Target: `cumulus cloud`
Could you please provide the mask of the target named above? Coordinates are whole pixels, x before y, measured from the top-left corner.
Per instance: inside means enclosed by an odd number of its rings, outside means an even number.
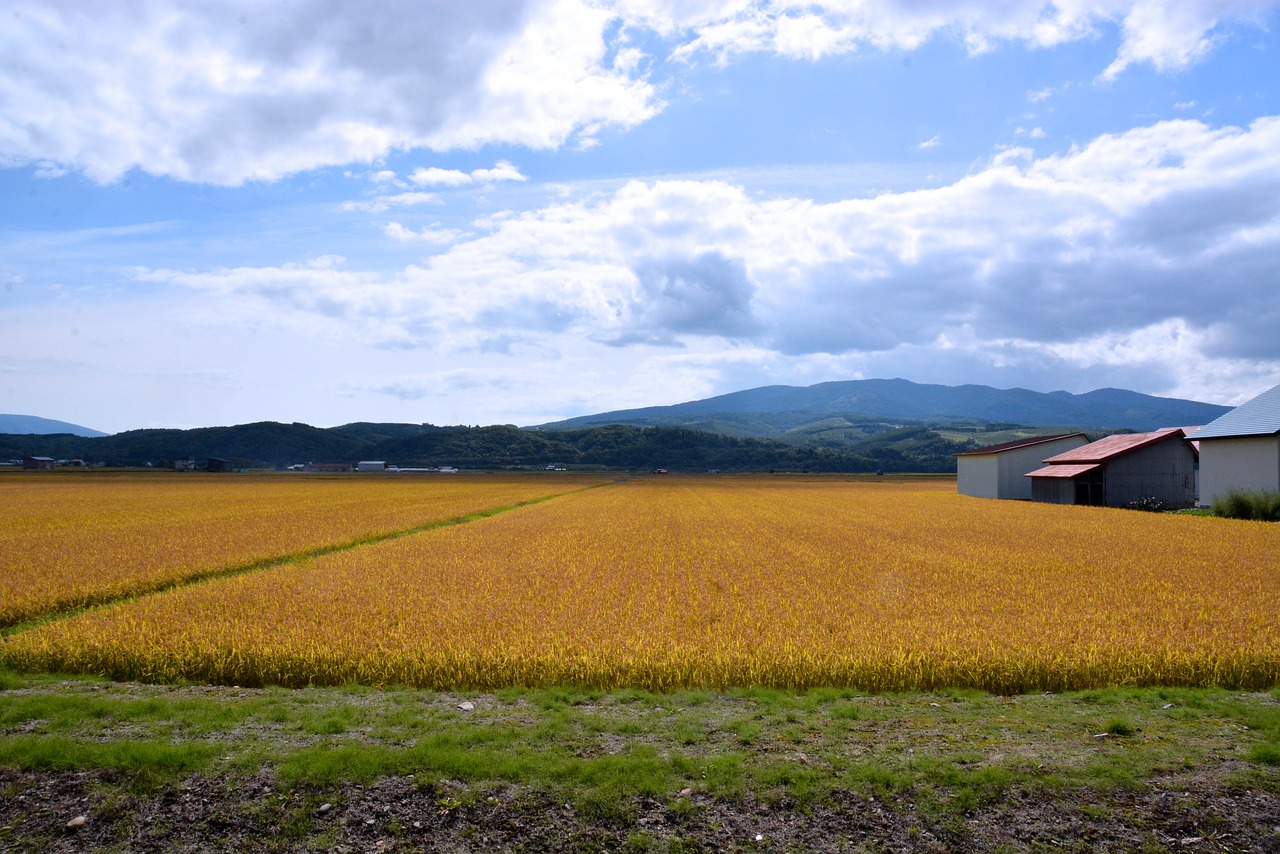
[[[1173,368],[1193,359],[1202,378],[1246,369],[1280,371],[1275,342],[1280,313],[1280,118],[1268,117],[1246,128],[1212,127],[1197,121],[1169,121],[1097,139],[1069,152],[1038,159],[1026,152],[1000,158],[949,186],[821,204],[805,199],[760,199],[725,181],[633,181],[615,191],[489,220],[478,236],[461,237],[441,254],[392,274],[351,271],[334,258],[280,267],[185,273],[155,271],[149,277],[347,320],[360,334],[391,346],[477,348],[485,341],[587,339],[614,346],[746,348],[803,359],[833,358],[899,366],[943,359],[980,377],[984,368],[1029,374],[1065,366],[1098,378],[1147,370],[1159,389],[1185,383],[1186,373]],[[1232,300],[1213,296],[1228,287]]]
[[[274,6],[245,0],[181,6],[159,0],[122,4],[53,4],[17,1],[0,18],[0,41],[6,46],[0,66],[0,153],[24,162],[46,161],[80,169],[96,181],[113,181],[132,168],[183,180],[233,185],[330,165],[374,160],[396,150],[508,144],[554,148],[580,131],[633,126],[659,109],[654,90],[631,58],[615,69],[606,30],[613,14],[586,0],[509,0],[495,3],[395,2],[355,5],[324,0]]]
[[[753,51],[811,60],[862,49],[913,50],[931,39],[958,37],[976,54],[1009,44],[1037,48],[1098,36],[1104,28],[1119,28],[1119,53],[1100,76],[1111,80],[1139,62],[1169,73],[1195,63],[1223,42],[1226,23],[1258,21],[1276,0],[1094,0],[1024,3],[937,0],[860,3],[773,0],[676,3],[665,0],[509,0],[494,3],[396,2],[356,5],[323,0],[271,5],[246,0],[182,5],[156,0],[123,3],[52,4],[31,0],[14,0],[0,19],[0,103],[0,163],[35,164],[46,177],[74,167],[100,183],[116,180],[133,168],[181,180],[230,185],[271,180],[317,167],[375,161],[393,152],[421,149],[442,151],[504,143],[538,149],[591,149],[607,128],[631,129],[664,108],[654,69],[663,63],[709,55],[723,63]],[[473,181],[521,180],[500,164],[488,176],[467,175]],[[422,177],[440,187],[459,177],[426,171]]]
[[[1258,23],[1265,12],[1276,5],[1270,0],[1238,0],[1227,5],[1213,0],[1090,0],[1079,2],[990,3],[979,0],[930,0],[923,2],[852,3],[791,0],[764,0],[700,6],[682,16],[672,13],[670,3],[657,3],[651,18],[658,27],[684,28],[693,35],[673,51],[677,57],[690,58],[706,52],[724,64],[741,53],[768,52],[794,58],[814,59],[867,48],[913,50],[935,37],[959,37],[973,54],[986,52],[1008,42],[1040,49],[1097,36],[1104,26],[1119,26],[1122,40],[1118,56],[1102,75],[1112,79],[1134,63],[1147,62],[1164,72],[1187,67],[1215,48],[1219,38],[1214,29],[1226,19]]]
[[[720,336],[727,338],[741,338],[758,331],[759,325],[752,312],[752,299],[756,287],[740,260],[732,259],[717,251],[701,253],[694,258],[680,257],[642,260],[633,267],[638,286],[628,312],[630,319],[627,330],[614,341],[625,343],[631,340],[672,341],[684,334]]]
[[[1247,1],[1225,6],[1221,3],[1185,2],[1178,0],[1148,0],[1135,3],[1124,13],[1122,21],[1122,41],[1118,56],[1101,75],[1103,79],[1114,79],[1131,65],[1141,62],[1149,63],[1161,72],[1182,69],[1198,61],[1215,47],[1219,39],[1212,31],[1223,17],[1242,17],[1259,16],[1270,4]]]

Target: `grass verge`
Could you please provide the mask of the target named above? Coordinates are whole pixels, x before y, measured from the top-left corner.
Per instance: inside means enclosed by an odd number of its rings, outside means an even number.
[[[362,689],[244,689],[190,685],[162,686],[0,672],[0,778],[52,781],[73,773],[98,772],[94,791],[81,797],[113,816],[115,831],[137,819],[142,805],[214,784],[229,793],[272,792],[271,796],[227,797],[277,832],[276,840],[305,848],[333,830],[320,820],[338,802],[347,811],[369,791],[405,790],[392,800],[416,806],[396,823],[405,834],[418,825],[496,833],[486,816],[537,816],[581,834],[644,850],[680,850],[753,816],[801,824],[844,814],[856,803],[860,822],[882,809],[899,824],[944,844],[963,844],[977,815],[997,816],[1019,803],[1095,805],[1090,820],[1123,820],[1123,812],[1095,806],[1160,791],[1186,796],[1211,781],[1213,791],[1263,793],[1263,812],[1280,804],[1280,691],[1246,694],[1200,689],[1121,689],[1004,698],[972,691],[869,696],[841,690],[646,693],[508,689],[493,696]],[[21,850],[42,838],[29,819],[0,814],[0,841]],[[374,803],[373,827],[395,837]]]

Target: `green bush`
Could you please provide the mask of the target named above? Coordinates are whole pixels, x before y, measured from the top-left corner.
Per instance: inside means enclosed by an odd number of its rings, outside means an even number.
[[[1211,508],[1214,515],[1229,518],[1269,521],[1280,521],[1280,491],[1233,491],[1212,500]]]

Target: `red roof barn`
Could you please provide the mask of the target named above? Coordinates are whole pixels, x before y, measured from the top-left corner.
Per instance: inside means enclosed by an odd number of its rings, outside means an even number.
[[[1032,484],[1032,499],[1049,503],[1124,506],[1141,500],[1154,500],[1171,507],[1189,507],[1195,503],[1197,454],[1182,428],[1169,428],[1148,433],[1116,434],[1046,459],[1044,467],[1026,474]]]

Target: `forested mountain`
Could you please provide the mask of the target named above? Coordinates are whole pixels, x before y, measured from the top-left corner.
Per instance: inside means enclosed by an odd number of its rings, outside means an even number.
[[[202,467],[209,458],[227,459],[240,468],[277,468],[304,462],[353,462],[375,458],[401,467],[438,466],[497,469],[540,468],[550,465],[636,470],[662,468],[677,471],[876,471],[954,471],[953,453],[970,445],[950,441],[923,426],[884,434],[862,446],[855,443],[843,448],[800,447],[769,440],[735,437],[681,428],[614,425],[567,431],[523,430],[513,426],[463,427],[355,424],[323,429],[302,424],[263,423],[191,430],[137,430],[100,438],[86,438],[69,435],[0,435],[0,459],[37,455],[121,466],[170,466],[175,459],[194,458]]]
[[[833,421],[840,430],[875,430],[886,425],[1002,422],[1041,427],[1152,430],[1162,427],[1205,424],[1228,411],[1229,407],[1171,398],[1161,398],[1120,389],[1101,389],[1078,395],[1063,391],[1044,393],[1021,389],[1000,389],[979,385],[950,386],[919,384],[900,379],[875,379],[824,383],[806,387],[768,386],[679,404],[609,412],[543,425],[543,429],[577,429],[598,424],[629,424],[643,426],[684,426],[730,434],[763,437],[805,443],[804,435],[822,431],[822,423]]]
[[[43,435],[0,435],[0,460],[39,455],[120,465],[170,465],[174,459],[226,459],[238,467],[273,468],[308,462],[350,462],[377,459],[402,467],[533,468],[550,465],[606,467],[624,469],[850,471],[955,471],[954,453],[1053,429],[1087,429],[1097,433],[1205,424],[1229,408],[1108,388],[1079,395],[972,386],[919,385],[901,379],[830,382],[808,387],[769,386],[676,405],[598,414],[525,430],[510,425],[479,427],[359,422],[328,428],[270,422],[186,430],[133,430],[109,436]]]

